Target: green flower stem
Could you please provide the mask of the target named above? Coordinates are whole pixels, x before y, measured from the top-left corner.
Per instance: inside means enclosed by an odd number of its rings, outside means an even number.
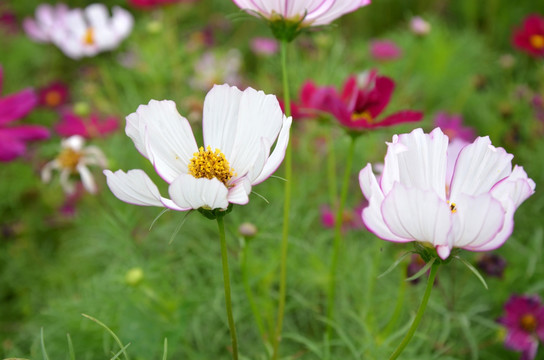
[[[273,354],[272,359],[275,360],[278,358],[284,315],[285,307],[287,271],[286,267],[288,247],[289,223],[290,204],[291,200],[292,174],[292,156],[291,141],[286,148],[285,161],[285,174],[284,203],[283,224],[280,259],[280,278],[279,297],[277,319],[275,333],[272,340],[273,346]],[[287,48],[288,42],[284,39],[281,43],[281,63],[283,78],[283,85],[285,112],[285,116],[291,116],[291,107],[287,66]]]
[[[397,358],[408,344],[415,333],[418,326],[422,318],[428,302],[434,283],[439,264],[435,262],[430,269],[430,273],[423,298],[421,303],[419,307],[413,322],[407,333],[392,355],[390,356],[389,360],[393,360]]]
[[[224,285],[225,295],[225,299],[228,322],[231,335],[233,360],[238,360],[238,349],[236,331],[232,311],[230,283],[227,248],[225,236],[224,221],[222,216],[218,216],[217,221],[221,244],[221,252],[223,272]]]
[[[334,147],[334,142],[330,131],[327,131],[326,139],[327,145],[327,168],[328,176],[329,198],[329,203],[332,208],[336,202],[337,198],[336,168],[336,163]]]
[[[353,135],[349,137],[351,140],[347,156],[347,161],[342,183],[341,193],[335,220],[335,233],[333,249],[330,265],[329,280],[330,278],[328,295],[327,312],[328,323],[327,328],[327,339],[330,340],[332,329],[331,323],[332,323],[334,312],[336,285],[336,275],[338,263],[338,259],[341,245],[342,235],[342,226],[343,214],[349,186],[349,181],[351,173],[356,141],[358,136]]]

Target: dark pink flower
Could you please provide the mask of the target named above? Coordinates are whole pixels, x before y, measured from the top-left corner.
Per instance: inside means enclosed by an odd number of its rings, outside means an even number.
[[[402,56],[402,51],[393,41],[385,40],[376,40],[370,42],[370,54],[372,58],[379,61],[383,61],[396,60]]]
[[[514,30],[512,38],[512,43],[514,47],[529,54],[534,57],[544,57],[544,17],[537,14],[531,14],[525,18],[522,27]]]
[[[535,95],[532,100],[532,103],[534,111],[535,117],[540,121],[544,123],[544,100],[543,96]]]
[[[481,256],[477,262],[477,267],[489,276],[493,277],[497,277],[502,279],[505,268],[507,264],[506,260],[502,256],[495,254],[488,254],[486,253]]]
[[[144,9],[148,9],[169,4],[171,4],[181,2],[193,2],[197,0],[128,0],[129,4],[137,8]]]
[[[439,112],[441,113],[437,113],[434,119],[434,123],[435,127],[440,127],[443,133],[447,135],[451,141],[456,138],[469,142],[473,142],[476,137],[476,133],[474,129],[467,126],[463,126],[463,119],[461,115],[449,115],[443,112]]]
[[[18,29],[17,19],[15,14],[9,7],[5,7],[3,2],[0,2],[0,30],[4,30],[6,34],[13,34],[17,33]]]
[[[318,117],[320,112],[325,113],[332,107],[331,99],[337,98],[337,93],[335,89],[331,87],[318,87],[311,81],[306,81],[301,88],[298,101],[291,101],[291,116],[296,120],[309,119]],[[280,99],[280,106],[285,113],[284,102]]]
[[[39,100],[39,104],[44,107],[51,108],[57,108],[67,103],[69,97],[69,93],[68,86],[61,82],[53,82],[47,86],[42,88],[38,92]]]
[[[25,116],[37,106],[38,99],[33,89],[28,88],[18,92],[4,97],[0,97],[0,161],[6,162],[11,161],[22,155],[26,152],[26,141],[46,139],[50,136],[49,132],[45,127],[36,125],[28,125],[10,126],[10,123],[20,119]],[[3,70],[0,66],[0,93],[1,93],[3,81]]]
[[[505,315],[497,321],[506,327],[507,333],[505,340],[505,346],[511,349],[522,352],[521,360],[531,360],[535,358],[537,351],[539,339],[544,341],[544,308],[539,297],[535,295],[531,296],[527,295],[512,295],[504,307]]]
[[[368,204],[365,199],[363,203],[351,209],[344,209],[342,223],[342,230],[346,231],[350,229],[365,229],[361,216],[362,211]],[[327,205],[323,205],[321,208],[321,222],[324,228],[334,228],[336,221],[336,210],[331,209],[331,207]]]
[[[307,103],[315,109],[328,112],[336,117],[342,125],[352,130],[362,130],[395,125],[400,123],[420,121],[423,116],[422,112],[409,110],[403,110],[377,120],[389,103],[395,87],[394,81],[388,77],[377,75],[377,71],[373,70],[358,78],[354,76],[349,77],[344,86],[341,95],[334,88],[309,86],[306,90]]]
[[[110,116],[103,119],[96,114],[92,114],[87,117],[80,116],[70,111],[67,111],[62,114],[61,121],[55,126],[55,130],[63,137],[69,137],[75,135],[79,135],[86,138],[100,137],[110,133],[116,131],[119,125],[119,121],[116,117]]]

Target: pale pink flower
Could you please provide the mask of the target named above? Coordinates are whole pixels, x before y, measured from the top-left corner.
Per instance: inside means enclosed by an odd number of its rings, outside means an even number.
[[[271,21],[280,20],[285,20],[295,22],[302,22],[301,27],[326,25],[347,13],[352,12],[363,6],[370,4],[371,0],[233,0],[237,6],[251,14],[257,14]]]
[[[260,37],[256,37],[251,40],[250,47],[254,54],[267,56],[275,54],[278,50],[279,46],[277,40],[272,38]]]
[[[512,156],[503,149],[492,146],[489,137],[479,137],[472,143],[462,148],[456,159],[451,182],[447,179],[448,137],[438,127],[429,134],[424,134],[420,128],[408,134],[395,135],[389,144],[382,176],[378,183],[369,163],[360,173],[359,179],[362,190],[370,205],[363,211],[362,218],[368,229],[382,239],[397,242],[408,242],[415,241],[431,244],[442,259],[448,258],[453,247],[474,251],[488,251],[501,246],[511,234],[514,224],[514,213],[518,206],[534,192],[535,184],[520,166],[511,167]]]
[[[393,41],[387,40],[375,40],[370,42],[370,54],[372,58],[379,61],[383,61],[396,60],[402,56],[402,51]]]
[[[162,197],[157,187],[143,170],[117,171],[104,170],[108,185],[116,197],[125,202],[137,205],[165,207],[180,211],[203,208],[211,210],[228,208],[229,204],[247,204],[252,187],[267,179],[279,166],[284,158],[292,119],[284,116],[275,96],[249,88],[243,91],[225,84],[213,88],[206,96],[203,113],[203,130],[204,146],[199,148],[187,119],[179,114],[173,101],[161,101],[151,100],[148,105],[141,105],[136,112],[127,116],[126,132],[142,155],[150,160],[158,174],[168,183],[170,199]],[[269,149],[278,140],[272,154]]]
[[[418,16],[416,16],[411,18],[410,23],[410,30],[415,34],[421,36],[427,35],[430,31],[431,29],[431,25],[426,21],[422,18]]]
[[[61,49],[66,55],[74,59],[78,59],[87,56],[94,56],[101,52],[115,49],[131,32],[134,20],[131,14],[126,10],[119,7],[113,7],[111,17],[106,6],[102,4],[92,4],[83,9],[78,8],[69,10],[65,5],[60,4],[55,7],[45,4],[39,6],[36,11],[36,19],[25,19],[24,28],[31,38],[39,42],[51,42]]]

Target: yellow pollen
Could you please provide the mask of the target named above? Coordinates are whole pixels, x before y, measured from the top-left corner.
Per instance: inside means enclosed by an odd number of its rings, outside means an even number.
[[[200,147],[199,151],[194,153],[194,156],[191,160],[188,166],[189,172],[192,175],[196,178],[204,178],[211,179],[216,178],[224,184],[227,185],[228,181],[235,175],[224,155],[219,149],[212,150],[209,145],[206,150],[202,147]]]
[[[45,96],[45,102],[48,106],[53,107],[54,107],[58,106],[61,102],[62,98],[59,92],[57,91],[48,91]]]
[[[362,112],[354,112],[351,117],[351,120],[354,121],[364,120],[368,123],[372,123],[374,120],[372,116],[368,110],[366,110]]]
[[[456,205],[456,204],[452,202],[451,204],[448,200],[448,204],[450,205],[450,209],[451,213],[455,213],[457,212]]]
[[[84,44],[88,45],[92,45],[95,43],[94,38],[94,32],[93,28],[87,28],[87,29],[84,35],[83,40]]]
[[[83,155],[81,152],[78,152],[70,148],[67,148],[63,150],[62,151],[57,158],[57,160],[62,168],[68,169],[74,172],[76,168],[79,163],[80,160]]]
[[[536,35],[532,35],[529,40],[531,44],[535,49],[540,50],[544,48],[544,37],[543,35],[535,34]]]
[[[538,324],[536,319],[534,315],[530,314],[525,314],[520,320],[520,327],[528,332],[534,332],[536,329]]]

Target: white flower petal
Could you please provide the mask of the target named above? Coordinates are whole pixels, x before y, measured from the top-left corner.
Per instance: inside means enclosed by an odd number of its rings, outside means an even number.
[[[463,148],[460,153],[456,163],[452,180],[451,187],[450,198],[455,199],[458,194],[463,194],[476,196],[489,191],[500,180],[510,175],[512,168],[511,162],[513,155],[509,154],[502,148],[497,148],[491,145],[491,140],[487,136],[477,138],[473,143]]]
[[[98,190],[92,174],[89,170],[86,165],[79,163],[76,168],[81,178],[82,183],[84,187],[88,192],[92,194],[96,194],[97,190]]]
[[[502,202],[504,202],[508,199],[514,203],[516,209],[524,201],[533,194],[536,186],[535,182],[531,179],[529,179],[523,167],[515,165],[511,175],[495,184],[491,190],[491,194]]]
[[[499,201],[494,198],[490,194],[486,193],[475,197],[464,195],[460,195],[452,201],[451,205],[455,204],[456,211],[452,214],[453,220],[452,232],[454,247],[472,249],[490,242],[499,232],[503,226],[505,218],[505,210]]]
[[[234,186],[228,189],[228,195],[227,199],[229,203],[239,204],[240,205],[245,205],[250,201],[248,196],[251,192],[252,187],[250,181],[245,177],[240,179],[236,182]]]
[[[202,207],[212,209],[226,209],[229,203],[227,199],[228,195],[228,189],[224,184],[215,178],[212,179],[202,178],[197,179],[190,175],[182,174],[171,183],[169,187],[169,193],[174,203],[183,208],[188,208],[197,209]]]
[[[262,170],[258,175],[252,182],[253,185],[259,184],[265,180],[273,174],[278,168],[281,164],[285,156],[285,153],[288,145],[290,133],[290,129],[292,122],[292,117],[286,118],[284,115],[283,120],[283,125],[279,134],[277,142],[273,151],[269,158],[266,161]]]
[[[188,165],[194,153],[198,151],[195,139],[188,121],[179,114],[173,101],[165,100],[161,101],[151,100],[148,105],[140,105],[136,112],[136,116],[140,119],[128,118],[134,115],[132,114],[127,117],[127,134],[135,135],[134,142],[138,149],[143,143],[146,147],[145,153],[153,164],[157,172],[166,182],[170,183],[180,175],[188,173]],[[134,130],[137,125],[139,138]],[[144,130],[144,134],[139,133],[143,125]]]
[[[514,228],[514,214],[516,209],[515,204],[511,201],[506,203],[502,203],[502,206],[505,210],[502,229],[490,240],[486,242],[475,243],[468,246],[464,247],[466,250],[475,251],[488,251],[493,250],[503,245],[506,240],[510,237]]]
[[[384,221],[389,229],[395,234],[400,237],[417,241],[430,243],[436,246],[443,246],[452,247],[451,241],[449,237],[449,233],[452,225],[451,213],[448,204],[435,193],[433,191],[407,187],[401,183],[397,183],[389,194],[386,195],[381,205],[381,210]]]
[[[131,204],[145,206],[153,206],[164,207],[164,206],[161,200],[162,198],[157,187],[145,172],[139,169],[130,170],[126,173],[121,170],[118,170],[114,173],[109,170],[102,171],[107,178],[107,184],[114,195],[121,200]]]
[[[116,37],[119,41],[125,38],[131,33],[134,23],[134,19],[130,12],[120,7],[115,6],[112,11],[113,15],[111,21],[112,29],[116,35]]]
[[[384,199],[384,195],[379,186],[376,178],[372,171],[371,164],[367,164],[367,166],[360,171],[359,177],[359,181],[363,194],[370,204],[362,212],[362,219],[366,227],[377,236],[388,241],[401,242],[408,242],[413,239],[403,238],[393,234],[384,221],[381,211],[381,205]]]

